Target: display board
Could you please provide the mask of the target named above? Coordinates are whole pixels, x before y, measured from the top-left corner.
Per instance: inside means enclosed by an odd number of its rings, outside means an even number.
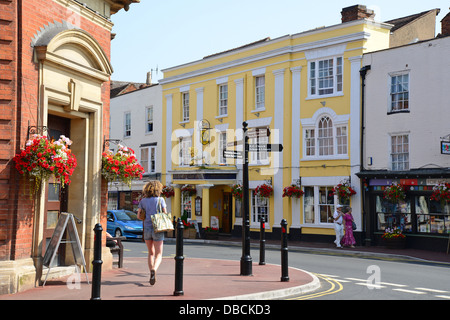
[[[88,283],[89,283],[88,277],[86,271],[86,265],[81,245],[76,228],[75,222],[73,214],[63,212],[61,213],[49,244],[46,250],[43,260],[43,265],[49,268],[43,285],[44,287],[47,280],[48,275],[49,275],[52,263],[55,257],[58,250],[60,244],[63,243],[71,244],[73,254],[76,264],[83,266],[86,274],[86,278]],[[67,230],[67,241],[61,241],[65,230]]]

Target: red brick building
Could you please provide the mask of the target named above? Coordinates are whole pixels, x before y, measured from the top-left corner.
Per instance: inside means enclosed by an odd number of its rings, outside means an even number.
[[[128,10],[130,4],[140,0],[86,0],[84,5],[74,0],[0,0],[0,294],[17,292],[40,284],[43,272],[42,259],[60,212],[69,212],[82,221],[76,226],[89,270],[93,255],[93,227],[99,222],[106,228],[106,203],[107,187],[101,178],[101,156],[104,140],[108,138],[110,77],[112,70],[110,62],[111,23],[110,16],[122,9]],[[25,146],[27,139],[37,132],[58,140],[60,135],[65,135],[73,141],[71,149],[77,160],[78,164],[72,176],[70,186],[64,188],[51,179],[42,184],[37,193],[33,194],[34,184],[16,170],[13,158]],[[60,250],[56,263],[60,270],[71,263],[71,250]],[[104,267],[111,265],[110,255],[105,254]]]

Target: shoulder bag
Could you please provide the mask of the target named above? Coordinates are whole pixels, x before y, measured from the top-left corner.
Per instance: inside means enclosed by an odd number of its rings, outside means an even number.
[[[154,231],[157,233],[161,232],[172,231],[175,229],[171,220],[171,213],[164,213],[160,202],[160,198],[158,198],[157,209],[157,213],[151,216]]]

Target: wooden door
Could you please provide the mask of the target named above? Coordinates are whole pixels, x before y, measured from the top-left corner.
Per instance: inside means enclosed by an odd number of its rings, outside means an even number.
[[[222,225],[222,229],[224,233],[231,233],[232,223],[232,197],[231,193],[223,193],[223,211],[222,220],[223,218]]]

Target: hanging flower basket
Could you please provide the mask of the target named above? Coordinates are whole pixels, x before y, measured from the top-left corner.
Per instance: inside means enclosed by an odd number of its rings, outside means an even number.
[[[392,203],[398,203],[398,201],[405,200],[406,196],[405,190],[403,186],[399,184],[395,183],[390,184],[392,185],[386,187],[384,191],[383,197],[387,200]]]
[[[196,195],[196,187],[192,185],[183,185],[185,186],[181,187],[181,191],[183,194],[188,196],[191,197]]]
[[[302,189],[301,191],[301,187],[298,186],[293,184],[293,185],[286,187],[283,189],[283,193],[282,197],[296,198],[300,198],[304,193]]]
[[[266,184],[262,184],[262,185],[257,186],[255,190],[256,195],[263,198],[269,198],[273,193],[273,189],[271,185]]]
[[[131,182],[135,179],[142,179],[142,175],[144,171],[143,167],[139,164],[132,149],[119,144],[118,150],[114,155],[110,150],[103,152],[102,157],[102,175],[108,182],[115,181],[119,181],[124,183],[131,187]]]
[[[231,191],[233,196],[238,199],[242,199],[243,197],[243,186],[239,184],[236,184],[232,186]]]
[[[70,178],[77,164],[76,159],[69,148],[73,141],[62,135],[58,141],[49,141],[46,136],[37,135],[33,135],[31,139],[26,142],[26,146],[13,159],[16,164],[15,166],[19,173],[28,176],[30,179],[35,181],[35,186],[34,190],[37,191],[43,181],[47,181],[53,175],[57,181],[60,182],[62,187],[71,183]]]
[[[430,198],[432,200],[438,201],[442,204],[448,203],[450,200],[450,184],[448,183],[444,183],[442,184],[438,184],[433,187],[433,192]]]
[[[174,189],[172,187],[168,186],[163,186],[161,194],[164,198],[169,198],[173,196],[174,196]]]
[[[356,191],[350,186],[348,182],[343,183],[337,185],[337,186],[332,189],[333,195],[336,195],[338,198],[340,203],[348,203],[351,196],[356,194]]]

